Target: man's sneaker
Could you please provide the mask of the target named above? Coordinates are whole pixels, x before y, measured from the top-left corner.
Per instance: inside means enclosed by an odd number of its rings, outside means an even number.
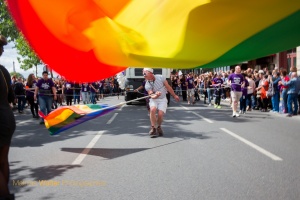
[[[219,105],[216,107],[219,109],[222,107]]]
[[[214,108],[217,108],[217,106],[218,105],[214,104]]]
[[[236,117],[239,117],[240,116],[239,113],[236,113]]]
[[[152,127],[151,128],[149,132],[151,138],[157,137],[156,132],[156,128]]]
[[[236,113],[234,113],[233,112],[232,117],[236,117]]]
[[[161,127],[159,126],[158,125],[157,130],[158,136],[163,136],[163,131]]]

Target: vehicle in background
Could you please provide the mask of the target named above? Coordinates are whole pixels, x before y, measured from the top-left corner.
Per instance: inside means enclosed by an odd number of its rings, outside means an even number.
[[[125,100],[126,102],[129,101],[142,97],[144,97],[144,89],[137,92],[133,91],[136,89],[141,86],[144,80],[145,80],[143,74],[143,68],[132,68],[130,67],[126,69],[124,74],[125,82]],[[170,84],[170,79],[171,69],[167,68],[153,68],[154,72],[154,74],[159,74],[164,75]],[[145,103],[146,101],[147,100],[143,99],[135,102],[140,102]],[[169,103],[170,97],[170,96],[168,93],[167,97]],[[131,102],[126,105],[128,105],[132,104],[132,102]]]

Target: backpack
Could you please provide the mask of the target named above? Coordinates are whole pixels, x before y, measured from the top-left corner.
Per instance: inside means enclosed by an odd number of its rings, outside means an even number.
[[[14,88],[15,95],[21,96],[19,95],[25,95],[25,91],[24,86],[22,83],[16,83],[15,86],[15,90]]]
[[[270,81],[269,87],[267,93],[266,92],[267,97],[272,97],[273,96],[275,92],[274,91],[273,83],[271,82]]]

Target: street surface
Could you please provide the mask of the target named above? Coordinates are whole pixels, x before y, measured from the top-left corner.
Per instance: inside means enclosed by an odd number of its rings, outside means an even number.
[[[39,125],[39,121],[31,117],[30,110],[26,109],[25,114],[16,114],[17,128],[13,138],[9,155],[11,168],[11,175],[10,188],[16,195],[16,199],[29,200],[46,200],[57,199],[61,200],[80,199],[98,200],[102,199],[115,200],[125,199],[132,200],[204,199],[211,200],[229,199],[286,200],[300,200],[300,133],[299,128],[300,116],[289,118],[283,115],[256,111],[248,112],[238,118],[231,118],[232,113],[228,102],[222,102],[222,108],[218,109],[204,105],[202,100],[194,105],[189,105],[185,102],[174,103],[172,99],[163,123],[164,137],[149,139],[150,122],[145,105],[126,105],[121,108],[95,119],[63,132],[56,136],[50,136],[44,125]],[[115,97],[109,97],[97,102],[112,105],[125,101],[122,95],[119,100]]]

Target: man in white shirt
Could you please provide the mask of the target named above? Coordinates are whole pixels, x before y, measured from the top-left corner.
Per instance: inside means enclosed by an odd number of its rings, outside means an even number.
[[[151,97],[149,102],[150,110],[150,114],[151,128],[149,132],[151,138],[157,137],[157,135],[159,136],[163,136],[163,132],[161,126],[163,119],[163,117],[166,112],[167,106],[167,101],[168,103],[166,96],[167,91],[172,95],[177,102],[179,101],[179,97],[175,94],[172,88],[168,83],[165,77],[161,75],[154,75],[153,73],[153,69],[151,68],[144,68],[143,70],[143,74],[146,80],[145,88],[148,93]],[[158,114],[156,118],[156,112],[158,109]],[[156,126],[156,122],[157,124],[157,129]]]

